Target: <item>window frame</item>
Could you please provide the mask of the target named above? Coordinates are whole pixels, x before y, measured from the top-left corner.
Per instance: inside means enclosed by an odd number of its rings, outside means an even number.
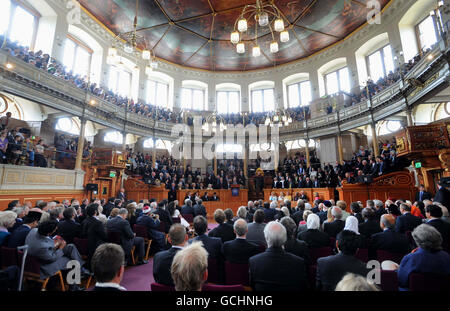
[[[151,79],[147,79],[147,92],[146,97],[147,101],[151,106],[158,107],[165,109],[170,109],[173,107],[169,107],[170,86],[170,84],[166,82],[162,82],[157,80]],[[156,101],[153,103],[151,102],[149,96],[150,98],[149,92],[150,94],[150,83],[155,83],[155,100],[158,96],[158,91],[157,93],[158,88],[158,84],[165,85],[167,88],[166,100],[167,99],[165,106],[163,107],[156,105]]]
[[[385,60],[385,54],[384,50],[386,47],[390,47],[391,49],[391,56],[393,56],[392,51],[392,47],[389,43],[367,55],[366,58],[366,65],[367,73],[368,71],[370,77],[373,78],[373,75],[371,71],[370,57],[378,52],[380,52],[384,76],[381,78],[385,78],[387,77],[389,73],[387,72]],[[395,64],[394,59],[392,59],[394,70],[395,72]],[[376,83],[376,82],[374,79],[373,81]]]
[[[119,68],[115,66],[111,66],[116,69],[115,70],[116,78],[116,85],[114,89],[113,90],[109,84],[111,77],[109,76],[108,86],[109,90],[118,95],[121,96],[125,97],[129,99],[133,98],[132,90],[133,78],[133,73],[127,69],[125,68]],[[129,81],[129,87],[128,94],[124,95],[119,93],[120,91],[119,87],[120,81],[120,74],[123,72],[128,73],[130,78]],[[111,69],[110,71],[110,75],[112,74]]]
[[[348,65],[345,65],[345,66],[329,72],[324,75],[324,78],[326,95],[329,96],[336,94],[343,91],[342,88],[340,76],[340,72],[344,69],[347,69],[348,76],[349,74],[350,75],[349,69],[348,69]],[[338,88],[338,92],[336,93],[330,94],[328,88],[328,79],[329,75],[334,74],[332,73],[336,73],[337,77]],[[348,77],[349,82],[350,84],[350,77],[349,75]],[[348,86],[351,88],[351,85]]]
[[[420,55],[423,56],[423,52],[422,43],[420,37],[420,32],[419,28],[422,23],[429,18],[431,18],[433,23],[433,27],[435,32],[435,35],[437,40],[435,44],[438,42],[439,42],[439,29],[437,29],[436,24],[437,24],[436,17],[435,15],[429,16],[431,15],[428,15],[425,17],[419,22],[415,25],[414,29],[416,37],[417,45],[418,50]]]
[[[73,72],[77,61],[77,58],[78,52],[80,48],[85,50],[89,55],[88,66],[88,71],[86,74],[87,76],[91,72],[92,60],[92,58],[94,51],[86,44],[72,35],[71,34],[67,34],[67,36],[66,40],[70,40],[75,44],[75,48],[74,55],[72,61],[72,67],[71,71]]]
[[[251,90],[250,94],[251,96],[251,112],[254,113],[255,113],[254,105],[255,105],[253,98],[253,94],[256,92],[261,92],[262,96],[261,95],[262,100],[262,104],[261,102],[262,108],[262,112],[255,112],[258,113],[264,113],[273,112],[277,110],[275,99],[275,89],[274,87],[271,87],[267,88],[263,88],[255,89]],[[268,90],[272,90],[273,98],[273,110],[266,110],[264,106],[265,101],[264,96],[265,91],[267,91]]]
[[[227,111],[226,115],[229,115],[233,113],[229,111],[230,105],[229,106],[230,98],[230,94],[233,93],[237,93],[238,97],[238,111],[235,113],[240,113],[242,109],[241,104],[241,92],[238,90],[216,90],[216,112],[219,113],[218,109],[219,105],[218,98],[219,100],[219,93],[226,93],[227,97],[226,103]]]
[[[32,39],[29,48],[32,51],[34,51],[36,42],[40,19],[42,17],[40,13],[29,4],[21,0],[10,0],[10,9],[8,25],[4,36],[9,39],[10,37],[12,27],[13,23],[13,18],[15,14],[17,7],[20,7],[28,13],[34,17],[34,21]]]
[[[309,106],[312,100],[312,96],[311,81],[309,80],[306,80],[294,83],[293,83],[286,85],[287,105],[289,106],[286,108],[295,108]],[[290,87],[294,86],[297,85],[297,89],[299,98],[300,105],[298,106],[292,106],[290,100],[290,95],[289,91]],[[310,95],[311,101],[307,104],[303,104],[302,99],[302,95],[301,86],[305,83],[309,83]]]
[[[181,108],[182,110],[195,111],[205,111],[207,110],[206,107],[207,102],[206,97],[206,89],[201,88],[189,87],[182,87],[181,90]],[[203,108],[202,110],[196,109],[194,109],[194,92],[196,91],[201,91],[203,94],[202,99],[203,97]],[[190,107],[184,107],[184,105],[182,101],[183,99],[183,94],[184,90],[189,90],[191,93],[191,103]]]

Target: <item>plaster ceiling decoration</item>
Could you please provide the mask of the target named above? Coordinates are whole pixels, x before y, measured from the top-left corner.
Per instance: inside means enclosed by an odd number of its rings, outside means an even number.
[[[371,9],[366,7],[369,0],[274,0],[273,2],[289,22],[290,41],[279,45],[279,53],[271,54],[269,48],[271,37],[269,29],[258,28],[258,41],[262,51],[261,56],[254,58],[251,53],[237,54],[234,46],[230,41],[230,35],[233,30],[235,21],[246,4],[254,4],[255,0],[140,0],[138,32],[145,37],[149,47],[154,49],[157,57],[172,63],[191,68],[220,72],[233,71],[245,71],[269,68],[306,58],[343,40],[366,23],[368,14]],[[101,23],[115,34],[131,31],[135,12],[135,0],[79,0],[80,4]],[[251,49],[255,21],[249,21],[248,31],[243,36],[247,50]],[[382,9],[386,6],[390,0],[379,0]]]

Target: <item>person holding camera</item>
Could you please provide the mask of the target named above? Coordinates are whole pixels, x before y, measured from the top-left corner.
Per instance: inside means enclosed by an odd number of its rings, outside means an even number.
[[[138,225],[145,226],[147,229],[148,237],[153,240],[152,245],[156,247],[153,249],[157,252],[166,249],[166,242],[164,234],[158,230],[160,225],[159,215],[153,213],[150,206],[145,206],[142,211],[142,215],[138,218],[136,224]]]

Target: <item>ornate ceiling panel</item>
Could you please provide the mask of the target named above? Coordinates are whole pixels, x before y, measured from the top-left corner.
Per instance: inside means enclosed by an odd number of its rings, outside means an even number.
[[[247,52],[241,55],[236,53],[235,48],[229,41],[235,22],[245,4],[255,4],[254,0],[140,0],[138,30],[145,38],[150,48],[155,48],[156,55],[160,58],[180,65],[214,71],[242,71],[266,68],[300,59],[311,55],[343,39],[361,26],[365,24],[369,10],[366,6],[367,0],[275,0],[274,3],[291,24],[290,41],[286,43],[279,43],[279,52],[275,54],[269,53],[269,45],[272,37],[268,28],[258,28],[258,43],[261,47],[261,56],[257,58],[251,57],[251,49],[254,43],[255,21],[249,21],[249,30],[243,36]],[[79,0],[82,6],[115,34],[131,30],[135,12],[135,0]],[[390,0],[379,0],[383,8]]]

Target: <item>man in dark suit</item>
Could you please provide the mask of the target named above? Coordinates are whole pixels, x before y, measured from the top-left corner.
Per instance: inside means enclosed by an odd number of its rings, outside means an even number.
[[[443,245],[444,250],[450,251],[450,223],[444,221],[440,218],[443,216],[442,208],[436,205],[431,204],[426,207],[426,216],[428,220],[426,223],[427,224],[434,227],[441,234],[443,241],[442,245]]]
[[[98,215],[98,204],[94,203],[88,205],[85,210],[87,217],[82,224],[82,228],[81,237],[87,239],[88,239],[88,267],[90,267],[90,261],[97,247],[107,241],[107,236],[105,228],[101,221],[96,218]]]
[[[185,201],[185,205],[181,207],[181,214],[184,215],[190,214],[191,215],[194,217],[195,213],[194,209],[192,205],[192,201],[190,199],[186,199]]]
[[[409,241],[405,234],[398,233],[394,230],[395,226],[395,217],[389,214],[381,215],[380,226],[383,232],[377,233],[372,236],[370,242],[369,250],[369,254],[373,259],[376,254],[376,250],[382,250],[394,253],[407,254],[410,250],[410,246]]]
[[[287,235],[285,227],[277,222],[271,222],[266,225],[264,232],[268,247],[265,252],[249,258],[250,281],[251,287],[256,291],[303,291],[307,289],[307,281],[306,266],[303,259],[285,251],[283,247],[287,239]]]
[[[364,237],[367,239],[371,239],[370,238],[373,234],[378,233],[382,231],[378,221],[377,220],[374,209],[365,207],[362,212],[363,222],[364,223],[359,224],[359,233]]]
[[[110,214],[112,209],[116,207],[114,203],[115,203],[115,198],[109,198],[107,203],[103,208],[103,214],[105,214],[107,218]]]
[[[377,176],[380,176],[386,173],[387,173],[387,166],[382,157],[380,156],[376,158],[377,164]]]
[[[203,247],[207,250],[209,257],[219,260],[224,259],[221,251],[222,247],[222,242],[220,238],[209,236],[205,234],[207,230],[208,226],[208,222],[205,217],[201,216],[196,216],[194,219],[194,228],[196,235],[198,236],[188,242],[192,243],[194,241],[200,241],[203,243]]]
[[[206,209],[204,205],[202,204],[203,202],[203,200],[199,199],[196,204],[193,208],[194,208],[194,215],[197,216],[201,215],[202,216],[206,217],[207,215]]]
[[[168,201],[171,202],[176,200],[177,198],[177,188],[175,183],[173,181],[169,186]]]
[[[436,194],[434,198],[434,202],[438,202],[448,208],[450,207],[450,190],[447,189],[450,187],[450,177],[446,177],[441,179],[439,184],[438,187],[439,189]]]
[[[220,199],[216,192],[215,191],[211,197],[208,197],[208,201],[219,201]]]
[[[92,260],[92,270],[97,281],[93,290],[96,291],[125,291],[126,289],[120,285],[125,270],[124,267],[124,256],[125,258],[123,248],[116,244],[109,243],[98,246],[94,254]]]
[[[345,222],[341,220],[342,218],[342,209],[338,207],[333,207],[332,211],[333,221],[329,223],[324,223],[324,232],[328,234],[331,237],[336,237],[338,233],[342,231],[343,230],[345,226]]]
[[[225,260],[233,263],[246,264],[248,263],[249,258],[259,253],[261,248],[258,245],[248,242],[246,238],[246,235],[248,231],[248,227],[247,222],[243,219],[238,219],[234,224],[234,231],[236,235],[235,239],[224,243],[222,249],[223,255],[224,253]]]
[[[311,263],[310,254],[309,250],[308,245],[305,241],[299,240],[296,237],[297,226],[292,218],[288,217],[283,217],[280,222],[285,228],[287,233],[287,240],[284,246],[285,251],[301,258],[304,260],[306,267]]]
[[[118,193],[117,198],[118,199],[119,199],[123,201],[126,201],[126,196],[124,187],[123,189],[122,187]]]
[[[273,221],[276,214],[276,209],[277,203],[276,202],[272,202],[270,203],[266,202],[265,201],[263,210],[265,215],[265,222],[268,222]]]
[[[120,233],[121,245],[124,250],[128,262],[131,262],[131,251],[133,246],[135,245],[138,256],[138,265],[149,263],[143,259],[145,255],[145,243],[143,237],[136,237],[134,232],[132,230],[130,224],[126,219],[127,219],[128,212],[126,208],[121,208],[117,216],[112,218],[107,221],[107,231],[110,232]]]
[[[401,204],[400,207],[400,211],[402,214],[401,216],[397,217],[396,222],[396,226],[395,230],[400,233],[404,233],[407,231],[412,231],[418,226],[423,223],[422,222],[421,218],[415,216],[410,213],[411,212],[411,208],[410,206],[405,204]]]
[[[172,218],[168,211],[166,209],[166,205],[167,201],[165,200],[164,200],[159,203],[158,204],[156,211],[153,213],[159,215],[159,220],[163,222],[165,226],[165,233],[168,233],[173,222]]]
[[[352,273],[366,277],[369,271],[366,267],[366,264],[355,257],[359,244],[359,240],[356,232],[345,230],[339,234],[336,244],[336,248],[340,252],[336,255],[320,258],[317,261],[316,286],[317,290],[334,291],[337,285],[347,273]]]
[[[415,197],[415,201],[423,202],[425,200],[431,200],[432,198],[431,194],[429,192],[425,191],[425,189],[424,185],[420,185],[419,187],[419,191],[416,193]]]
[[[142,211],[142,215],[138,218],[136,224],[141,225],[146,227],[148,235],[152,240],[152,248],[155,244],[155,251],[166,250],[166,242],[164,234],[158,230],[160,225],[159,216],[158,214],[151,214],[151,206],[144,206]]]
[[[9,237],[7,247],[12,248],[16,248],[24,245],[27,236],[30,231],[38,226],[38,223],[41,217],[42,213],[35,211],[31,211],[23,218],[23,224],[18,227],[13,231]]]
[[[186,229],[180,224],[173,224],[170,229],[168,240],[172,247],[167,250],[159,252],[154,256],[153,271],[153,275],[156,282],[164,285],[171,286],[175,286],[172,278],[170,269],[174,258],[177,252],[181,250],[186,244],[188,240],[188,236],[186,233]]]
[[[306,177],[305,182],[304,180],[303,187],[306,188],[313,188],[313,183],[309,177]]]
[[[235,234],[232,225],[225,223],[226,217],[224,211],[221,209],[217,209],[214,214],[214,218],[215,220],[219,225],[215,228],[209,232],[208,236],[213,237],[217,237],[221,239],[222,243],[236,239],[235,238]]]
[[[72,243],[75,237],[79,238],[81,235],[81,225],[75,221],[76,216],[76,212],[73,207],[69,207],[63,211],[63,215],[64,219],[58,223],[58,227],[57,234],[61,236],[68,244]]]

